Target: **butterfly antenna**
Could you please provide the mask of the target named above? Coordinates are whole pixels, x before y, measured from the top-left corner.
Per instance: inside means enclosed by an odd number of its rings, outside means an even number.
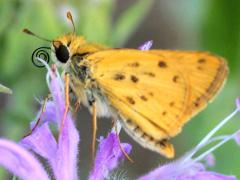
[[[70,11],[69,12],[68,10],[67,15],[68,20],[70,20],[72,24],[73,28],[73,34],[75,34],[75,29],[76,31],[75,26],[72,15]]]
[[[27,34],[38,38],[39,39],[49,42],[53,42],[53,41],[42,37],[38,35],[37,35],[28,29],[27,30],[26,28],[22,30],[23,32]]]

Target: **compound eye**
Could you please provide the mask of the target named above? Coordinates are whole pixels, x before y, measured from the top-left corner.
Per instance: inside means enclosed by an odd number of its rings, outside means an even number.
[[[68,61],[69,57],[69,52],[66,46],[61,44],[58,48],[55,48],[55,51],[57,59],[62,63],[66,63]]]

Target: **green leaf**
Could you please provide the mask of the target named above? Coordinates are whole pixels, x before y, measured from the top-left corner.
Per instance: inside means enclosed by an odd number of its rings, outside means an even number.
[[[8,88],[0,84],[0,93],[3,93],[12,94],[12,90],[11,90]]]
[[[139,0],[134,4],[122,13],[122,14],[118,19],[111,33],[112,37],[110,40],[110,44],[114,45],[115,46],[120,46],[124,44],[129,38],[136,29],[147,13],[150,9],[154,1],[155,0]]]

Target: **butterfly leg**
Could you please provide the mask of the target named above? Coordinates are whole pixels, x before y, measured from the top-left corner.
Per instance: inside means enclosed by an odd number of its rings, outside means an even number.
[[[81,102],[80,100],[77,100],[74,105],[74,119],[77,119],[77,113],[80,106]]]
[[[80,100],[77,100],[74,106],[75,108],[74,107],[74,111],[76,114],[79,108],[81,103]]]
[[[24,135],[23,139],[24,138],[32,134],[39,125],[43,115],[46,109],[46,104],[50,97],[51,97],[50,93],[44,100],[41,110],[41,113],[37,121],[33,127],[30,131],[30,132],[25,135]]]
[[[113,125],[112,132],[116,131],[115,132],[117,136],[118,142],[120,149],[124,155],[128,160],[129,162],[134,163],[134,162],[127,153],[124,149],[121,144],[120,136],[119,136],[121,128],[122,128],[121,124],[118,120],[114,119],[113,120]]]
[[[67,116],[68,110],[69,112],[70,103],[69,92],[70,78],[68,73],[66,73],[64,79],[65,77],[65,109],[63,117],[61,121],[61,124],[59,134],[59,138],[61,134],[64,127],[65,121]]]
[[[91,157],[91,162],[93,162],[95,156],[96,140],[97,124],[97,113],[96,106],[96,102],[93,102],[92,105],[92,115],[93,113],[92,122],[92,130],[93,128],[92,137],[92,145],[91,154],[92,152]]]

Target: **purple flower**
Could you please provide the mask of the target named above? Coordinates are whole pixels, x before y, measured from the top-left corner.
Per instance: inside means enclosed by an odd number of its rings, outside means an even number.
[[[149,180],[147,179],[156,180],[160,179],[163,180],[236,180],[236,176],[226,176],[218,173],[207,171],[202,163],[194,163],[189,166],[187,165],[182,164],[182,159],[177,161],[176,161],[159,167],[147,174],[139,178],[139,180]]]
[[[205,160],[206,166],[210,167],[214,167],[215,165],[215,156],[211,153],[209,154],[205,157]]]
[[[58,143],[55,139],[53,134],[49,128],[49,124],[52,123],[56,125],[58,129],[60,128],[62,119],[65,109],[64,88],[63,84],[59,75],[57,71],[53,72],[54,71],[49,70],[47,76],[49,88],[53,99],[53,101],[47,101],[45,110],[42,115],[40,111],[37,118],[38,119],[41,115],[41,121],[40,125],[32,133],[32,134],[24,138],[19,144],[33,151],[41,156],[47,160],[51,167],[54,175],[56,179],[77,179],[77,159],[79,138],[79,134],[74,126],[72,117],[70,112],[66,117],[64,126],[59,136]],[[33,124],[30,125],[33,126]]]
[[[36,179],[37,176],[38,178],[39,179],[44,180],[48,180],[49,178],[43,167],[35,157],[25,149],[14,142],[8,141],[10,140],[0,139],[0,155],[1,153],[0,160],[0,165],[5,167],[7,169],[15,174],[25,180],[29,180]]]
[[[236,134],[235,140],[238,145],[240,145],[240,132]]]
[[[147,174],[140,177],[139,180],[146,180],[150,179],[153,180],[157,179],[166,180],[234,180],[238,179],[234,176],[228,176],[221,174],[215,172],[207,171],[205,166],[203,162],[207,160],[207,166],[212,166],[215,162],[214,155],[213,157],[212,152],[225,143],[230,140],[234,139],[238,139],[239,137],[240,130],[237,131],[229,135],[224,135],[213,137],[212,136],[239,112],[239,108],[240,100],[237,98],[236,103],[237,109],[228,116],[223,120],[205,136],[199,144],[179,159],[165,165],[162,165]],[[196,157],[193,156],[201,149],[208,145],[213,143],[214,142],[216,143],[207,150],[201,154]]]
[[[124,155],[121,150],[120,145],[119,138],[118,140],[118,135],[114,133],[109,133],[108,137],[106,139],[100,138],[100,142],[97,153],[94,166],[92,170],[90,175],[89,180],[94,180],[96,179],[101,180],[107,177],[110,171],[117,167],[118,164],[120,160],[123,160],[124,156]],[[122,143],[121,146],[123,147],[124,151],[128,153],[131,151],[131,147],[130,145],[126,143]]]
[[[152,45],[153,45],[153,41],[151,40],[149,41],[147,41],[139,47],[137,48],[140,50],[145,51],[151,49]]]
[[[239,96],[236,100],[236,105],[238,110],[240,111],[240,98]]]
[[[51,169],[56,180],[71,180],[78,179],[77,157],[78,153],[79,134],[73,123],[72,116],[70,112],[67,114],[63,128],[57,142],[49,126],[51,124],[55,125],[59,131],[66,107],[65,106],[64,86],[59,74],[58,74],[57,70],[52,71],[47,65],[48,70],[47,77],[48,84],[52,97],[53,101],[47,101],[44,111],[40,110],[34,122],[31,123],[30,127],[33,128],[38,119],[41,117],[40,123],[30,135],[22,139],[19,144],[6,140],[0,139],[0,151],[1,155],[0,160],[0,164],[13,173],[23,179],[40,179],[42,180],[49,179],[48,175],[39,161],[29,150],[31,150],[45,159],[46,159]],[[118,137],[115,133],[110,133],[106,139],[101,138],[96,160],[94,168],[90,174],[90,178],[98,177],[101,178],[107,177],[110,171],[117,167],[119,161],[124,158],[123,153],[120,148]],[[131,146],[127,144],[121,144],[121,145],[129,154]]]

